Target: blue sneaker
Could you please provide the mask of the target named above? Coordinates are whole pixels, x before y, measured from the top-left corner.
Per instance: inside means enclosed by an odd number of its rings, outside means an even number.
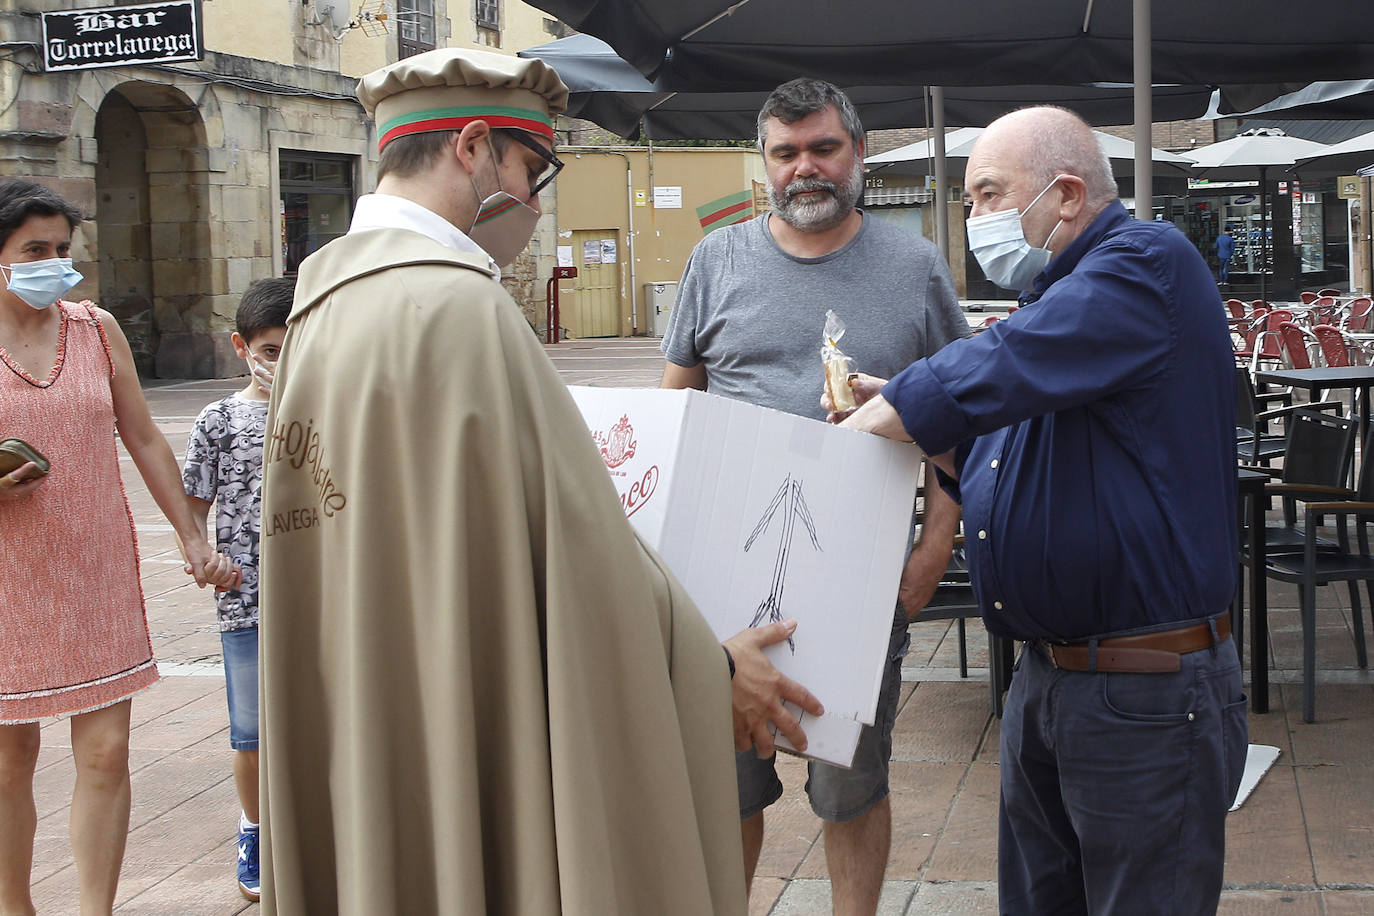
[[[259,855],[259,827],[246,828],[240,823],[237,846],[237,877],[239,890],[244,897],[251,901],[260,901]]]

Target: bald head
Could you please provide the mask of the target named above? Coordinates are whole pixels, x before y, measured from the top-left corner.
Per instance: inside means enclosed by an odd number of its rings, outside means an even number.
[[[1088,124],[1073,112],[1057,107],[1044,106],[1021,109],[1010,113],[991,123],[974,146],[975,153],[986,151],[1005,167],[1024,171],[1029,183],[1042,188],[1059,175],[1074,175],[1083,181],[1086,193],[1085,210],[1093,217],[1118,196],[1109,161]]]

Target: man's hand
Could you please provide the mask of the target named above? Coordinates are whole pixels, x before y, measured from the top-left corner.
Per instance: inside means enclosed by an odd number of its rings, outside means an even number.
[[[876,393],[839,424],[844,427],[871,433],[902,442],[909,442],[913,441],[903,425],[900,417],[897,412],[881,395]]]
[[[774,741],[769,726],[775,726],[799,752],[806,749],[807,740],[798,720],[782,704],[790,701],[812,715],[819,716],[824,712],[822,704],[803,686],[779,672],[761,651],[764,647],[784,641],[795,631],[798,622],[791,619],[766,626],[746,629],[723,643],[735,662],[735,673],[731,685],[736,750],[746,750],[753,744],[760,759],[774,754]]]
[[[849,381],[856,404],[861,406],[879,394],[879,393],[888,380],[856,372]],[[823,389],[820,401],[822,408],[827,411],[827,422],[838,423],[846,417],[852,415],[854,411],[838,413],[833,410],[834,406],[828,391]]]
[[[0,476],[0,500],[16,500],[26,497],[39,487],[45,478],[39,471],[38,466],[32,462],[28,462],[9,473]]]
[[[914,621],[920,612],[930,601],[947,569],[950,551],[947,545],[943,550],[918,544],[913,550],[902,572],[899,586],[898,599],[906,613],[908,621]]]

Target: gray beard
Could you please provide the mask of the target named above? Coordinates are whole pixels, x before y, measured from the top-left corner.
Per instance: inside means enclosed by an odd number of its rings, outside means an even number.
[[[770,181],[768,193],[773,212],[791,227],[802,232],[821,232],[837,226],[847,218],[858,202],[862,186],[862,163],[857,161],[849,181],[841,184],[821,179],[800,179],[791,183],[780,193]],[[793,195],[806,191],[822,190],[828,195],[818,200],[796,200]]]

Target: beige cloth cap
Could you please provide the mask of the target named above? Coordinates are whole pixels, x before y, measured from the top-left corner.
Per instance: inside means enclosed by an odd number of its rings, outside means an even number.
[[[396,137],[414,133],[459,129],[473,120],[484,120],[494,128],[519,128],[554,139],[553,117],[567,109],[568,90],[555,71],[542,61],[477,50],[443,48],[408,57],[364,76],[357,85],[357,96],[377,125],[379,150]]]

